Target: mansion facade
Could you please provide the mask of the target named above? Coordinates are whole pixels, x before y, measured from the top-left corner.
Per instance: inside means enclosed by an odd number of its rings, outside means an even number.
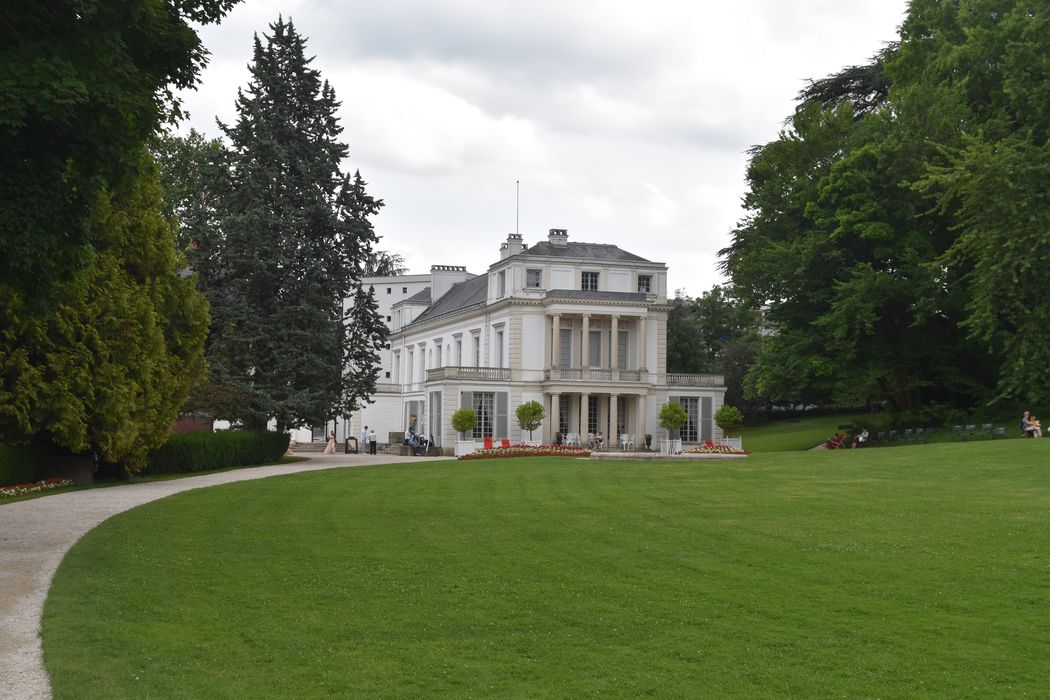
[[[376,430],[380,443],[388,442],[388,434],[412,431],[429,437],[448,454],[461,437],[451,426],[452,413],[462,407],[473,407],[479,420],[470,438],[528,442],[530,434],[519,427],[514,411],[522,402],[537,401],[544,407],[545,419],[531,440],[554,443],[556,434],[603,434],[610,448],[627,435],[640,449],[648,432],[657,440],[665,435],[656,418],[662,403],[680,401],[690,419],[679,435],[685,443],[722,438],[712,416],[723,403],[725,388],[722,376],[668,373],[666,368],[667,300],[667,267],[610,245],[571,242],[565,229],[551,229],[547,239],[528,247],[517,234],[510,234],[500,248],[500,258],[483,275],[471,275],[463,267],[434,265],[429,275],[367,278],[391,331],[372,403],[340,422],[339,437],[360,435],[364,425]]]

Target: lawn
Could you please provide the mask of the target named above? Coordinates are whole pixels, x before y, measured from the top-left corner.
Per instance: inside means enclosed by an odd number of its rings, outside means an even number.
[[[760,426],[746,427],[741,430],[744,447],[753,452],[799,451],[809,449],[822,443],[837,432],[843,432],[837,426],[863,421],[866,416],[842,415],[827,415],[791,420],[776,420]]]
[[[1043,696],[1050,680],[1050,441],[1009,441],[870,450],[760,454],[741,462],[608,463],[558,459],[431,462],[307,473],[192,491],[141,507],[107,521],[75,545],[59,569],[44,611],[43,648],[56,697],[522,697]]]

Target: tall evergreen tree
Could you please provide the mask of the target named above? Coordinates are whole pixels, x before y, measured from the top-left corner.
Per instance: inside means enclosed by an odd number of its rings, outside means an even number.
[[[228,141],[229,186],[224,195],[222,224],[200,240],[196,265],[212,308],[213,324],[208,350],[213,380],[228,395],[239,396],[237,417],[247,425],[260,426],[273,417],[282,425],[319,424],[340,412],[349,396],[357,396],[363,380],[357,373],[376,371],[356,362],[344,373],[343,359],[357,356],[355,348],[382,342],[374,327],[345,322],[342,303],[360,287],[360,270],[377,239],[368,220],[383,204],[367,195],[360,174],[350,178],[339,169],[349,150],[341,141],[335,92],[305,56],[305,42],[291,23],[278,18],[263,42],[256,35],[248,89],[238,92],[236,124],[222,127]]]
[[[93,451],[109,462],[121,462],[131,472],[143,467],[148,450],[166,441],[180,406],[203,373],[203,345],[208,326],[207,303],[194,287],[194,279],[183,274],[186,260],[175,252],[172,227],[162,214],[162,194],[154,166],[140,149],[139,179],[124,193],[101,192],[89,225],[93,262],[71,282],[64,301],[42,319],[27,313],[17,294],[0,289],[0,439],[6,441],[45,440],[77,452]]]

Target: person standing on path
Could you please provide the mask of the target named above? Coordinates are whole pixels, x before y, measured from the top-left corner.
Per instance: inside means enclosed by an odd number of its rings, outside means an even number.
[[[334,432],[331,432],[329,435],[328,441],[323,453],[325,455],[335,455],[335,445],[336,441]]]
[[[368,433],[369,455],[376,455],[376,433],[374,429],[372,429]]]
[[[368,444],[368,436],[369,430],[367,425],[365,425],[362,430],[361,437],[359,444],[358,449],[359,454],[364,454],[367,452]]]

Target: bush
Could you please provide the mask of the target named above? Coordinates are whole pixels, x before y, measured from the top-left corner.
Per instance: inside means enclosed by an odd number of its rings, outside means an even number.
[[[287,451],[290,436],[282,432],[227,430],[216,432],[196,432],[172,436],[165,444],[150,453],[145,474],[184,473],[277,462]]]
[[[475,429],[477,421],[477,417],[474,410],[466,406],[455,411],[451,418],[451,424],[454,430],[460,433]]]
[[[17,446],[0,444],[0,486],[7,486],[32,482],[40,479],[46,468],[46,462],[49,456],[49,450],[39,446]]]
[[[731,437],[738,433],[743,423],[743,416],[739,409],[727,404],[721,407],[714,415],[715,422],[727,437]]]

